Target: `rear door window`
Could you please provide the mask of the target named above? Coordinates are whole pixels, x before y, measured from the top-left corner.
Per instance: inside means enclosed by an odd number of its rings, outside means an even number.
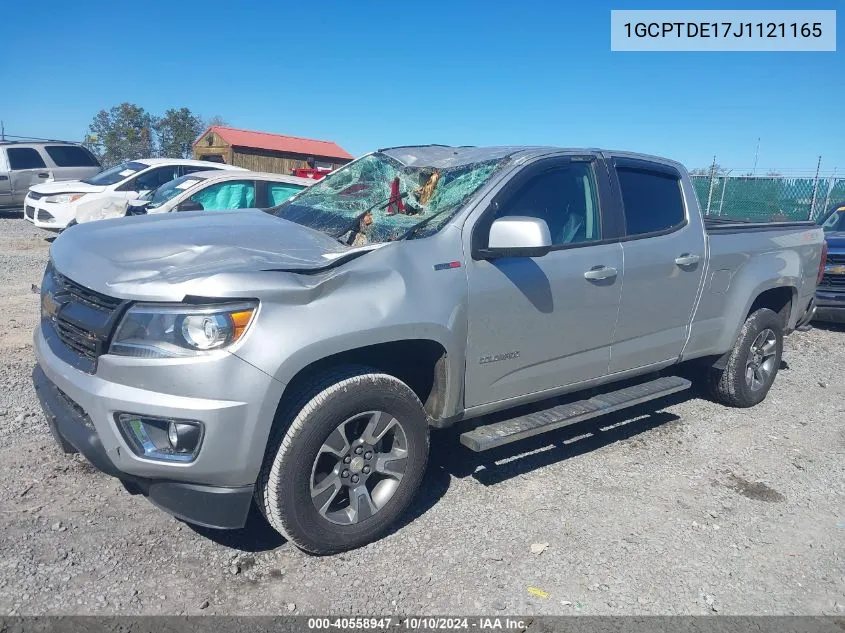
[[[637,236],[670,231],[683,225],[685,221],[685,211],[679,177],[661,171],[617,166],[617,172],[620,185],[628,236]]]
[[[69,145],[46,145],[45,150],[57,167],[100,167],[99,163],[93,155],[82,147]]]
[[[287,200],[295,194],[302,190],[305,186],[295,184],[280,182],[267,182],[267,198],[268,206],[276,206]]]
[[[204,211],[251,208],[255,206],[255,183],[251,181],[230,181],[212,185],[194,194],[190,199],[201,204]]]
[[[46,167],[45,163],[38,151],[32,148],[22,148],[8,147],[7,152],[11,170],[20,170],[44,168]]]

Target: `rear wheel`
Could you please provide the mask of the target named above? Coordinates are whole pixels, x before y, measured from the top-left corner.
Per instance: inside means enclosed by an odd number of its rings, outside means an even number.
[[[764,400],[774,381],[781,363],[783,340],[781,318],[773,310],[762,308],[752,313],[746,320],[722,370],[710,369],[709,384],[711,394],[718,402],[735,407],[751,407]]]
[[[259,505],[272,526],[301,549],[316,554],[328,554],[355,548],[381,537],[408,506],[422,479],[428,455],[428,424],[422,405],[412,390],[395,377],[364,368],[349,368],[320,379],[317,386],[303,391],[298,400],[304,405],[293,407],[290,424],[266,456],[257,492]]]

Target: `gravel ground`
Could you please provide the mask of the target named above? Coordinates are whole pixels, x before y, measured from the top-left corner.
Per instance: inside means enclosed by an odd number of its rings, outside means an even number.
[[[688,393],[479,457],[457,445],[455,430],[436,433],[423,491],[401,527],[381,541],[351,553],[325,558],[309,557],[283,541],[256,515],[242,531],[222,532],[194,528],[173,519],[89,466],[81,457],[60,455],[49,434],[29,382],[34,361],[30,339],[38,315],[38,299],[29,286],[39,282],[51,236],[10,215],[0,219],[0,319],[8,325],[0,329],[0,517],[0,614],[276,614],[470,613],[580,614],[840,614],[845,612],[845,344],[845,329],[819,328],[787,339],[784,368],[766,402],[751,410],[730,410]]]

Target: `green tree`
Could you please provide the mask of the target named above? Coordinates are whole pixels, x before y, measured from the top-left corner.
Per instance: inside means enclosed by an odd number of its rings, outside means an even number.
[[[711,172],[717,177],[721,176],[726,175],[727,171],[728,170],[717,164],[706,167],[695,168],[689,171],[690,175],[697,176],[710,176]]]
[[[125,102],[108,110],[102,110],[93,118],[83,144],[91,150],[106,168],[127,160],[153,156],[155,152],[154,130],[156,121],[154,117],[139,106]]]
[[[190,109],[183,107],[179,109],[168,109],[161,118],[156,121],[155,129],[158,135],[159,155],[163,157],[174,158],[190,158],[192,154],[192,147],[195,140],[204,131],[204,123],[200,117],[192,113]]]

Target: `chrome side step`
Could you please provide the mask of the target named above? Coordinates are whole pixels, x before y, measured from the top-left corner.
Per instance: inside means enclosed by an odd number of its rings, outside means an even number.
[[[676,376],[668,376],[602,394],[584,400],[556,406],[549,409],[482,426],[460,435],[460,442],[472,451],[480,452],[586,420],[688,389],[691,385],[690,381]]]

